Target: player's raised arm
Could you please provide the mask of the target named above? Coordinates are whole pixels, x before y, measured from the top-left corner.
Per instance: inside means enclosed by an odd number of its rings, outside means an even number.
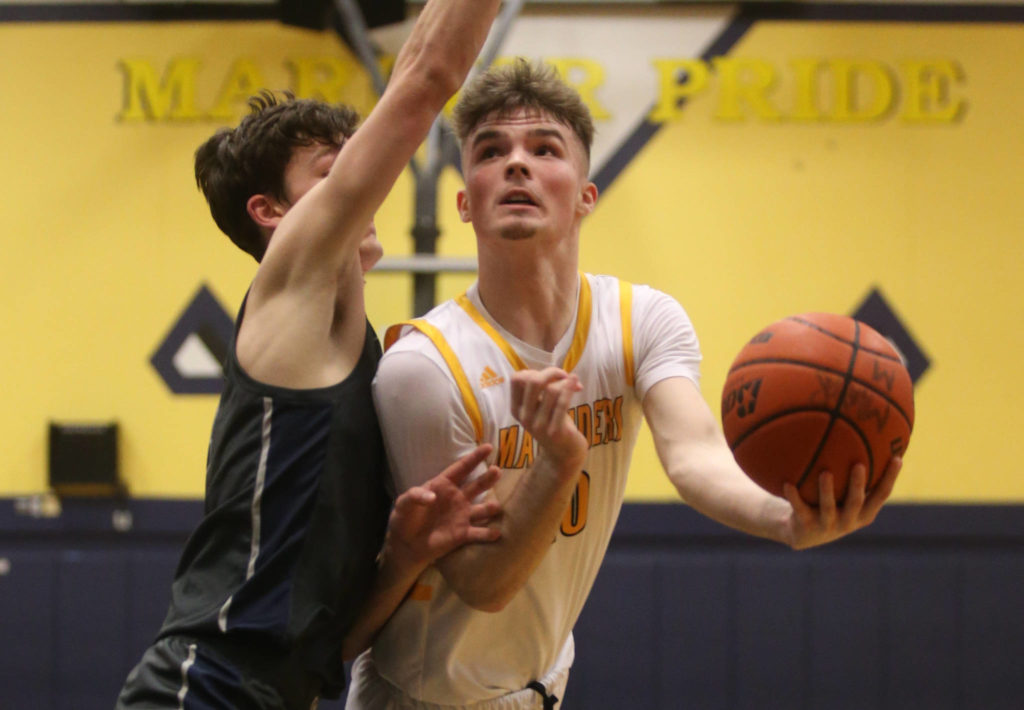
[[[350,137],[338,136],[333,145],[312,140],[308,149],[295,151],[285,170],[284,194],[254,194],[247,203],[248,214],[270,241],[250,290],[238,344],[240,360],[249,374],[262,381],[283,386],[307,388],[330,385],[346,376],[345,363],[354,361],[356,353],[344,351],[351,344],[360,345],[365,313],[362,288],[364,270],[379,257],[379,252],[363,264],[359,248],[368,240],[379,249],[371,229],[374,214],[425,137],[444,104],[462,85],[483,43],[501,0],[428,0],[398,56],[386,91],[364,122]]]
[[[446,101],[458,90],[475,60],[499,6],[500,0],[430,0],[423,8],[410,35],[400,51],[384,95],[360,127],[343,146],[326,177],[283,217],[266,256],[274,259],[276,250],[289,252],[282,267],[285,278],[306,280],[310,271],[332,273],[343,261],[352,259],[372,217],[423,140]]]

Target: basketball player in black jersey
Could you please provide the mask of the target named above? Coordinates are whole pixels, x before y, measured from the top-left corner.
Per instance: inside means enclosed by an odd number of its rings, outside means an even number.
[[[175,575],[169,611],[158,637],[126,680],[117,708],[309,708],[321,697],[338,697],[344,685],[344,661],[364,649],[427,566],[461,544],[493,542],[497,533],[485,525],[499,512],[495,503],[474,503],[496,480],[498,469],[481,464],[491,450],[483,446],[424,485],[401,495],[393,506],[385,487],[387,464],[369,389],[381,349],[365,314],[363,276],[382,254],[371,219],[449,97],[459,88],[478,54],[501,0],[428,0],[398,57],[386,92],[357,132],[355,115],[348,109],[266,93],[250,101],[252,111],[234,130],[221,130],[196,151],[196,177],[220,229],[260,263],[237,319],[234,344],[225,364],[225,383],[210,442],[204,518],[187,543]]]

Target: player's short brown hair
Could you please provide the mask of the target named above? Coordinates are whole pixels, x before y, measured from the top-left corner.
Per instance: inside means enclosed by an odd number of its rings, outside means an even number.
[[[337,147],[355,131],[359,118],[355,111],[347,107],[308,99],[297,99],[287,91],[278,95],[266,90],[249,99],[250,113],[245,116],[236,128],[219,130],[198,148],[195,155],[195,175],[197,183],[206,198],[215,223],[241,249],[261,262],[266,246],[260,230],[247,212],[247,201],[255,194],[268,194],[284,200],[284,171],[296,148],[321,143]]]
[[[550,65],[530,62],[518,57],[510,64],[493,68],[476,77],[461,93],[454,109],[453,118],[454,129],[459,142],[463,143],[476,126],[492,116],[507,116],[521,109],[540,112],[569,127],[581,141],[589,162],[594,133],[593,120],[589,110],[577,92],[563,80]]]

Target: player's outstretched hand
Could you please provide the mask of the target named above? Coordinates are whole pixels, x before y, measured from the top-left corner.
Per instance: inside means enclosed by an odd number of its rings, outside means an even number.
[[[866,490],[867,470],[863,464],[855,465],[850,474],[846,496],[842,506],[837,504],[834,489],[834,479],[831,473],[822,473],[819,477],[819,505],[813,506],[802,499],[795,487],[788,483],[784,485],[784,496],[792,507],[793,512],[789,521],[790,545],[795,549],[804,549],[828,543],[866,526],[872,523],[891,493],[898,473],[902,465],[902,459],[897,456],[891,459],[887,468],[879,482],[869,494]]]
[[[582,389],[582,385],[576,375],[555,367],[550,367],[543,370],[522,370],[513,374],[510,381],[511,393],[511,412],[548,455],[561,459],[585,457],[588,443],[568,414],[569,405],[574,395]]]
[[[487,526],[501,513],[499,504],[493,498],[479,503],[475,500],[493,487],[500,475],[500,470],[492,464],[483,474],[470,479],[470,475],[490,454],[493,448],[490,444],[484,444],[462,457],[439,474],[422,485],[411,488],[398,497],[390,517],[386,544],[390,549],[390,554],[416,566],[429,564],[464,544],[492,542],[500,536],[499,528]]]

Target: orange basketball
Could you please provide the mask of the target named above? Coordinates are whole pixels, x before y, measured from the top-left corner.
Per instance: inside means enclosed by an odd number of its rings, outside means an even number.
[[[773,494],[782,495],[784,481],[794,483],[806,502],[818,503],[818,475],[825,470],[833,473],[837,500],[844,499],[851,466],[860,461],[868,467],[868,489],[875,487],[893,455],[905,452],[914,422],[913,384],[899,354],[885,338],[865,324],[843,315],[812,313],[789,317],[763,328],[740,352],[730,368],[722,395],[722,419],[725,436],[740,466],[758,484]]]

